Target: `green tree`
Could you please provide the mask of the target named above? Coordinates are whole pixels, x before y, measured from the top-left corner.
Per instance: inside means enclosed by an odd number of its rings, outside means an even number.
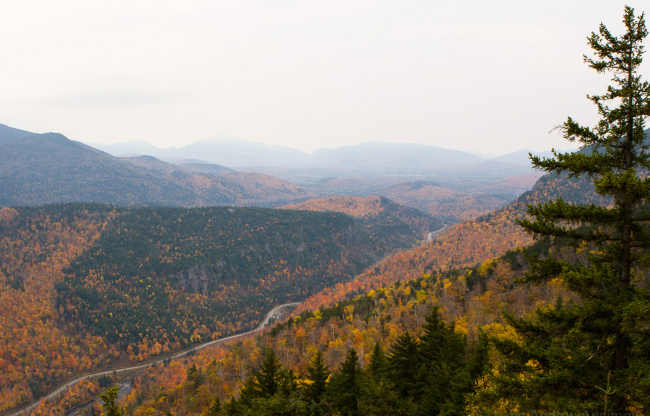
[[[360,414],[358,404],[360,393],[360,387],[361,369],[358,360],[358,356],[354,348],[350,348],[347,353],[345,361],[341,364],[339,372],[333,375],[328,385],[328,402],[343,416],[355,416]]]
[[[257,389],[258,387],[259,397],[271,397],[277,392],[280,385],[280,372],[282,366],[273,349],[269,348],[259,371],[255,374]]]
[[[374,416],[400,414],[398,405],[399,397],[389,379],[387,358],[378,341],[374,347],[372,352],[361,383],[361,392],[359,400],[359,409],[361,414],[368,416]]]
[[[310,382],[304,387],[305,394],[304,399],[309,405],[311,413],[316,414],[324,414],[324,410],[322,403],[327,387],[327,382],[330,372],[326,365],[320,350],[318,350],[311,359],[310,364],[306,367],[307,373],[306,379]]]
[[[421,363],[418,343],[417,339],[413,338],[408,331],[398,337],[392,346],[388,358],[388,366],[391,382],[395,385],[395,389],[402,399],[408,399],[417,394],[419,365]]]
[[[215,399],[211,404],[208,410],[207,415],[208,416],[218,416],[222,415],[222,407],[219,398],[215,398]]]
[[[650,113],[650,84],[641,81],[638,71],[644,53],[642,42],[647,35],[644,15],[635,18],[633,9],[626,7],[624,17],[625,33],[619,37],[612,35],[604,24],[587,39],[595,56],[584,61],[597,72],[612,74],[612,83],[604,94],[587,97],[599,108],[600,120],[594,128],[583,127],[569,117],[562,127],[565,138],[580,145],[581,150],[574,153],[555,153],[553,158],[532,157],[533,166],[554,174],[566,174],[569,178],[588,177],[592,179],[597,193],[610,199],[610,205],[570,204],[560,199],[528,207],[530,218],[519,222],[537,238],[549,239],[559,246],[590,248],[580,261],[563,261],[550,256],[533,259],[526,281],[541,283],[557,277],[580,300],[569,307],[538,312],[534,321],[505,316],[521,337],[522,342],[504,341],[495,343],[506,359],[492,390],[490,399],[523,411],[563,411],[619,413],[650,411],[650,373],[648,348],[650,337],[648,322],[650,294],[641,270],[649,265],[647,248],[650,243],[648,201],[650,190],[648,145],[644,132],[645,119]]]
[[[379,342],[376,342],[372,352],[370,356],[367,371],[369,375],[376,380],[380,380],[385,378],[387,370],[387,359],[385,354]]]
[[[192,393],[195,394],[200,386],[204,383],[205,378],[201,368],[197,368],[196,364],[192,364],[187,370],[186,376],[187,384]]]
[[[455,333],[454,324],[446,325],[440,318],[438,313],[439,308],[435,307],[423,326],[423,333],[419,340],[418,348],[419,352],[418,381],[418,387],[419,415],[460,415],[464,414],[465,396],[471,389],[473,382],[470,378],[466,365],[466,341],[464,336]]]
[[[119,393],[119,386],[115,386],[107,389],[106,392],[100,395],[104,402],[103,406],[105,411],[105,416],[122,416],[122,413],[119,407],[116,403]]]

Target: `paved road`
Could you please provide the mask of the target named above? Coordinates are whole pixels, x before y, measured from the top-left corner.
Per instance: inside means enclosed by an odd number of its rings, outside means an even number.
[[[80,377],[65,384],[46,396],[41,398],[27,407],[7,416],[17,416],[28,412],[35,408],[43,399],[49,400],[59,395],[67,389],[73,386],[82,380],[98,377],[106,375],[144,369],[153,365],[162,363],[164,360],[159,360],[138,366],[123,368],[118,368],[111,370],[91,374]],[[267,326],[270,319],[281,309],[291,306],[296,306],[300,304],[298,301],[277,306],[267,313],[264,319],[257,328],[247,332],[210,341],[181,352],[180,352],[168,358],[172,360],[185,357],[189,351],[198,351],[213,345],[223,342],[259,332]]]
[[[444,223],[443,227],[435,231],[431,232],[428,233],[427,238],[427,243],[431,242],[434,239],[448,227],[448,225]]]

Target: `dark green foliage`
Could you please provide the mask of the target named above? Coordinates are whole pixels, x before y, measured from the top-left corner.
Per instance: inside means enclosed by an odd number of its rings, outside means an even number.
[[[367,369],[368,375],[377,380],[382,380],[386,378],[388,368],[388,364],[386,356],[378,341],[374,347],[370,357]]]
[[[306,378],[308,382],[304,389],[304,400],[309,403],[310,413],[319,415],[325,412],[322,403],[326,391],[327,383],[330,372],[326,365],[320,350],[318,350],[311,359],[309,364],[306,368],[307,373]]]
[[[399,396],[395,389],[388,372],[388,363],[386,355],[378,342],[374,345],[364,376],[361,381],[361,394],[359,400],[359,407],[360,413],[366,416],[394,414],[398,413]]]
[[[569,117],[563,128],[566,139],[580,144],[581,150],[575,153],[555,153],[554,159],[532,157],[534,166],[555,174],[566,174],[578,181],[591,180],[604,203],[574,204],[558,197],[548,203],[529,206],[530,219],[519,223],[536,236],[562,246],[590,250],[585,261],[568,261],[534,255],[527,281],[539,283],[558,277],[581,301],[571,305],[558,304],[555,310],[540,310],[534,322],[505,315],[506,319],[517,331],[524,342],[501,341],[496,344],[505,361],[494,388],[481,396],[486,404],[500,400],[520,412],[600,412],[606,414],[624,414],[633,410],[642,413],[649,411],[650,373],[644,372],[649,366],[648,344],[650,336],[647,304],[650,296],[642,269],[648,266],[648,246],[650,242],[647,203],[650,196],[650,159],[648,142],[644,132],[645,117],[650,116],[650,84],[642,82],[637,72],[642,59],[643,49],[641,43],[647,35],[643,14],[637,18],[628,6],[624,18],[626,33],[620,37],[613,36],[604,25],[588,39],[595,56],[584,60],[599,73],[611,73],[613,83],[603,95],[589,97],[597,106],[601,119],[595,128],[583,127]]]
[[[349,349],[345,359],[327,381],[329,373],[320,351],[314,354],[302,377],[306,381],[301,388],[297,388],[294,375],[283,369],[272,351],[268,352],[258,372],[246,381],[238,399],[226,406],[228,414],[274,415],[281,414],[320,416],[325,415],[463,415],[467,398],[474,392],[475,382],[489,370],[488,361],[489,345],[487,335],[480,333],[476,343],[469,346],[465,337],[456,333],[453,325],[444,324],[438,315],[438,308],[434,309],[426,320],[421,337],[413,337],[407,332],[397,338],[387,356],[378,342],[374,347],[365,370],[361,368],[358,355],[354,349]]]
[[[119,392],[119,386],[115,386],[117,387],[112,387],[106,390],[106,392],[101,394],[101,397],[103,401],[104,412],[106,416],[121,416],[122,412],[116,402]]]
[[[108,375],[103,375],[99,377],[98,376],[97,381],[98,383],[100,388],[104,388],[108,387],[112,385],[114,381],[112,377]]]
[[[220,398],[215,398],[215,399],[211,404],[209,408],[206,416],[219,416],[223,414],[222,411],[221,403],[219,399]]]
[[[388,360],[388,368],[390,372],[392,382],[396,386],[396,390],[402,399],[407,399],[416,393],[416,386],[418,382],[418,378],[420,359],[418,344],[417,340],[411,336],[407,330],[404,334],[400,335],[392,346]]]
[[[201,368],[197,369],[196,365],[194,364],[188,368],[186,377],[188,385],[191,390],[194,395],[198,389],[205,381],[205,377]]]
[[[280,373],[281,365],[277,357],[272,349],[268,349],[263,362],[255,377],[258,397],[262,397],[267,398],[272,396],[279,390],[280,384]]]
[[[453,325],[447,326],[438,315],[438,308],[434,308],[433,312],[426,318],[426,322],[423,328],[424,332],[419,341],[420,366],[417,380],[425,385],[418,386],[418,395],[420,402],[418,413],[422,415],[436,415],[440,414],[453,415],[462,415],[465,407],[464,396],[471,391],[474,379],[470,379],[466,362],[466,341],[464,337],[455,333]]]
[[[361,390],[361,369],[358,360],[358,356],[355,349],[349,349],[345,360],[341,365],[338,373],[334,374],[328,386],[328,401],[335,410],[342,416],[354,416],[359,415],[359,401]]]
[[[227,415],[303,415],[307,415],[307,403],[301,398],[297,383],[293,372],[283,369],[273,350],[269,349],[260,368],[253,377],[247,379],[240,393],[239,401],[232,401],[226,405],[225,410]]]
[[[224,332],[223,326],[217,328],[216,321],[246,330],[256,325],[270,305],[301,299],[327,286],[349,279],[391,248],[368,236],[351,217],[342,214],[250,208],[211,207],[196,209],[168,208],[139,208],[122,213],[109,224],[95,244],[70,265],[63,280],[56,285],[57,305],[64,308],[64,317],[70,321],[80,321],[92,331],[124,346],[139,344],[144,337],[183,344],[188,343],[194,329],[207,326],[200,335],[204,338],[215,331]]]

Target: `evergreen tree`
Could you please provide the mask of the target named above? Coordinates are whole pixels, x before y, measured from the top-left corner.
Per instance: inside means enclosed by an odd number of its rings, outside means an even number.
[[[423,333],[418,343],[419,361],[417,380],[419,415],[462,415],[464,411],[465,395],[471,388],[473,380],[470,380],[466,365],[466,341],[464,337],[456,333],[453,325],[446,325],[440,318],[438,314],[439,307],[435,307],[430,315],[426,317],[426,322],[423,326]]]
[[[211,404],[208,410],[207,415],[208,416],[219,416],[222,414],[221,409],[221,402],[219,398],[215,398],[215,399]]]
[[[304,387],[305,393],[304,400],[308,403],[312,414],[324,414],[324,409],[322,405],[322,401],[326,391],[328,378],[330,374],[322,355],[322,351],[318,350],[311,359],[310,364],[306,367],[307,373],[306,379],[310,382]]]
[[[358,360],[358,356],[354,348],[349,348],[345,361],[341,364],[339,372],[334,374],[328,385],[328,401],[332,406],[336,410],[343,416],[355,416],[359,415],[358,401],[360,394],[360,385],[361,369]]]
[[[369,376],[378,381],[384,379],[386,374],[387,368],[387,359],[385,354],[379,343],[380,342],[376,342],[370,357],[367,369]]]
[[[650,412],[649,308],[650,292],[641,270],[650,264],[647,247],[650,243],[648,203],[650,196],[650,157],[644,130],[645,117],[650,116],[650,84],[643,82],[638,74],[643,52],[642,42],[647,33],[643,15],[635,17],[633,9],[626,7],[624,16],[625,34],[616,37],[602,24],[588,39],[595,56],[584,61],[597,72],[612,74],[612,84],[603,95],[588,96],[597,106],[601,118],[595,128],[583,127],[570,118],[563,124],[564,137],[580,145],[581,151],[574,153],[555,153],[553,158],[532,157],[534,166],[554,174],[567,174],[571,178],[588,176],[593,180],[597,193],[612,200],[610,205],[573,205],[560,199],[529,207],[530,220],[520,220],[521,224],[537,238],[544,238],[573,247],[590,248],[582,261],[567,262],[549,257],[533,259],[526,280],[539,283],[557,278],[580,299],[569,307],[538,312],[534,322],[506,315],[506,319],[517,331],[523,342],[501,341],[495,343],[506,359],[493,388],[481,397],[519,411],[560,411],[617,414]]]
[[[228,415],[240,414],[242,407],[251,407],[253,399],[260,397],[260,393],[258,385],[255,376],[250,376],[246,378],[243,386],[240,391],[239,400],[235,401],[234,399],[229,401],[224,408]]]
[[[201,384],[203,384],[205,378],[203,374],[202,369],[197,368],[196,364],[192,364],[192,366],[187,369],[186,379],[189,387],[191,389],[192,393],[196,393]]]
[[[260,369],[255,376],[258,395],[260,397],[271,397],[277,392],[280,384],[280,371],[282,366],[274,352],[273,349],[269,348],[266,354]]]
[[[359,400],[359,412],[365,416],[375,416],[399,414],[399,397],[388,378],[387,358],[378,341],[374,347],[370,357],[369,362],[361,382],[361,392]]]
[[[397,392],[401,398],[405,399],[409,398],[417,393],[419,366],[420,362],[419,350],[417,340],[411,336],[409,332],[407,331],[398,337],[392,346],[388,359],[388,368],[391,380],[395,386]]]
[[[119,407],[116,403],[119,393],[119,386],[108,388],[106,392],[100,395],[104,403],[103,405],[106,416],[122,416],[122,413]]]

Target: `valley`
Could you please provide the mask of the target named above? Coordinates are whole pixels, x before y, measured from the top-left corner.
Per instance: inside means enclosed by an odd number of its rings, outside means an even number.
[[[587,263],[584,251],[552,245],[525,232],[518,222],[531,216],[526,207],[559,199],[571,204],[611,205],[611,200],[598,194],[591,179],[563,174],[512,176],[452,182],[464,183],[455,192],[433,181],[391,179],[378,175],[364,184],[367,193],[359,191],[360,178],[328,180],[304,189],[262,173],[241,173],[205,162],[174,164],[145,156],[122,158],[104,155],[59,136],[29,135],[25,144],[33,155],[12,163],[43,159],[38,147],[70,155],[77,170],[57,170],[67,185],[83,183],[71,192],[49,180],[39,182],[25,173],[15,173],[27,190],[21,198],[9,195],[0,211],[0,404],[0,414],[62,414],[73,408],[78,415],[98,415],[102,408],[97,395],[119,380],[121,373],[130,373],[129,391],[118,401],[127,414],[205,414],[219,402],[220,414],[260,413],[272,398],[295,414],[307,414],[310,404],[300,398],[317,360],[337,378],[346,371],[358,371],[366,384],[356,395],[364,412],[409,412],[429,405],[417,397],[455,397],[447,405],[469,411],[489,389],[475,381],[494,376],[493,369],[503,358],[490,346],[519,340],[512,320],[525,319],[542,310],[578,306],[581,300],[557,279],[534,285],[516,284],[532,270],[527,252]],[[418,366],[460,374],[463,396],[452,396],[453,385],[411,395],[408,379],[417,380],[418,386],[432,385],[419,369],[408,376],[400,375],[401,348],[417,350]],[[277,382],[288,383],[283,395],[260,395],[257,387],[266,361],[279,371]],[[272,305],[297,305],[291,316],[265,328]],[[517,188],[535,180],[534,185],[510,201],[504,192],[471,194],[477,189]],[[372,368],[383,365],[386,377],[401,381],[392,393],[382,390],[382,381]],[[225,187],[219,178],[230,175],[246,178],[246,186]],[[430,355],[421,349],[448,344],[446,355]],[[139,189],[117,178],[118,173],[133,181],[150,180]],[[353,350],[358,370],[343,368]],[[100,194],[99,202],[65,202],[69,195],[91,201]],[[322,396],[317,402],[340,406],[333,396]],[[5,144],[14,143],[21,134],[12,130]],[[455,363],[453,369],[441,370],[439,362]],[[171,197],[179,199],[145,202],[148,198]],[[94,155],[86,163],[78,158],[80,154]],[[341,187],[336,193],[323,185]]]

